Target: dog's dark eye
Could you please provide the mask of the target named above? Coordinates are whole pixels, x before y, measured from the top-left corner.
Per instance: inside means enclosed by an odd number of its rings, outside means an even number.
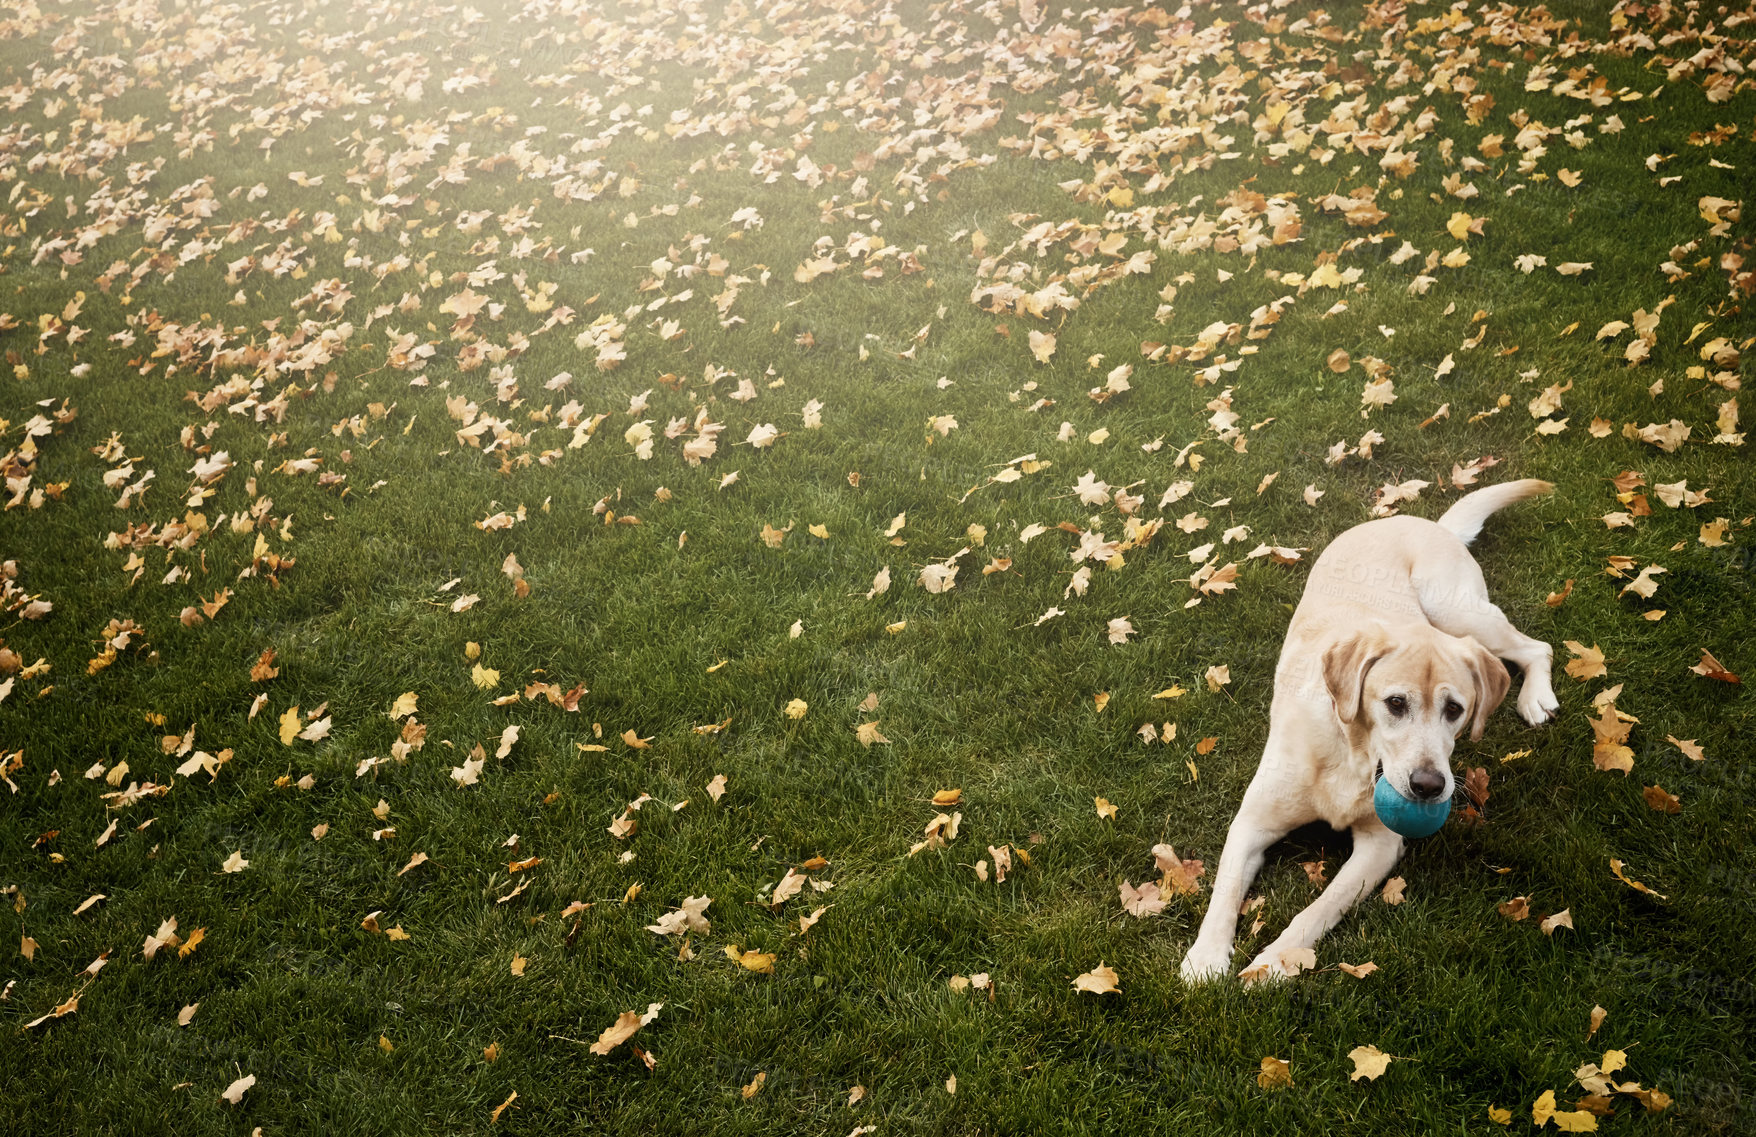
[[[1401,695],[1391,695],[1384,701],[1394,716],[1400,716],[1407,711],[1407,699]]]
[[[1455,722],[1463,713],[1464,708],[1455,701],[1448,701],[1444,710],[1444,715],[1447,721]]]

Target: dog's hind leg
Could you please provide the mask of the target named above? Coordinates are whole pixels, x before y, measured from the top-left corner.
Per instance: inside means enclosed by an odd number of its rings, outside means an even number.
[[[1524,673],[1517,704],[1520,715],[1532,726],[1551,721],[1560,707],[1551,682],[1553,647],[1518,631],[1499,608],[1490,601],[1479,565],[1472,558],[1464,557],[1447,564],[1442,572],[1431,575],[1417,573],[1414,583],[1423,612],[1434,627],[1453,636],[1470,636],[1498,658],[1516,664]]]

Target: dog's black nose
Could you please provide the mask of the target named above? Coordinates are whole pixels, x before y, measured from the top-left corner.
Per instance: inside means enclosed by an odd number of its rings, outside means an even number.
[[[1444,790],[1445,780],[1441,773],[1431,768],[1423,767],[1416,770],[1410,775],[1409,786],[1412,795],[1416,800],[1431,801],[1439,797]]]

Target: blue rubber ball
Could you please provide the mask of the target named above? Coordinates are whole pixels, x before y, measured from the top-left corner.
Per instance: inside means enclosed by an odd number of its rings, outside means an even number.
[[[1374,793],[1374,803],[1376,814],[1386,827],[1406,838],[1423,838],[1433,835],[1443,826],[1450,812],[1449,798],[1430,803],[1414,802],[1404,797],[1393,787],[1388,779],[1380,777],[1377,782]]]

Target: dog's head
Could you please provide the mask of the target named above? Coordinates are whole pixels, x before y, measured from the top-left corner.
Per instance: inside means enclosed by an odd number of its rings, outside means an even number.
[[[1449,797],[1454,787],[1449,761],[1457,738],[1467,725],[1472,741],[1481,738],[1486,721],[1507,693],[1511,678],[1501,661],[1471,637],[1453,637],[1427,625],[1407,625],[1392,631],[1374,622],[1337,638],[1323,652],[1323,677],[1339,719],[1356,749],[1365,748],[1397,791],[1412,801],[1436,801]]]

